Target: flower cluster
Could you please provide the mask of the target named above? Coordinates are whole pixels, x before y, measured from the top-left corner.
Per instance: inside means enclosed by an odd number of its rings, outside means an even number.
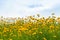
[[[37,17],[33,16],[29,16],[25,18],[19,18],[21,17],[15,18],[5,18],[1,17],[0,20],[0,40],[60,40],[60,17],[58,17],[56,18],[53,14],[52,16],[47,18],[42,17],[41,18],[39,14],[37,14]]]

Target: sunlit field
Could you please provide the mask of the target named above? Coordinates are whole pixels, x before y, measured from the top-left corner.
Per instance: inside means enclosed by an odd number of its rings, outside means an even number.
[[[41,18],[39,14],[35,15],[37,16],[32,15],[34,16],[29,16],[25,18],[19,18],[21,17],[13,18],[5,18],[2,16],[1,15],[0,22],[0,40],[60,40],[60,17],[56,17],[53,13],[52,16],[46,17],[48,18],[42,17]]]

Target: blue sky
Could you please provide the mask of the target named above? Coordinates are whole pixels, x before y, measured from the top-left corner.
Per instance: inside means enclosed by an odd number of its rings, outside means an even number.
[[[54,12],[56,16],[60,16],[60,0],[0,0],[0,16],[9,17],[22,17],[32,15],[38,14],[38,13],[42,16],[48,17],[46,16],[52,15],[50,14]]]

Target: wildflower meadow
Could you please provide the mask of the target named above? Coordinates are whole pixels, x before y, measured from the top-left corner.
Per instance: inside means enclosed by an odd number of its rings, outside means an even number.
[[[18,17],[16,18],[4,18],[2,15],[0,18],[0,40],[60,40],[60,17],[56,17],[53,13],[52,16],[46,17],[48,18],[42,17],[41,18],[39,14],[35,15],[37,16],[32,15],[34,16],[30,16],[23,18]]]

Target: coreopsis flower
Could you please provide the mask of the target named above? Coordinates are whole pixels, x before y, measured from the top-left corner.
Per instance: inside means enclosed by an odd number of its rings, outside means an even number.
[[[56,19],[57,22],[60,23],[60,19]]]
[[[35,32],[33,33],[31,34],[34,35],[37,33]]]
[[[19,28],[19,30],[24,31],[29,29],[23,27],[21,28]]]
[[[38,32],[41,34],[42,34],[42,32]]]
[[[50,26],[50,29],[54,29],[55,27],[54,26]]]
[[[47,40],[44,36],[43,40]]]
[[[10,39],[8,40],[12,40],[14,39]]]
[[[7,32],[9,30],[5,27],[4,26],[3,32]]]

